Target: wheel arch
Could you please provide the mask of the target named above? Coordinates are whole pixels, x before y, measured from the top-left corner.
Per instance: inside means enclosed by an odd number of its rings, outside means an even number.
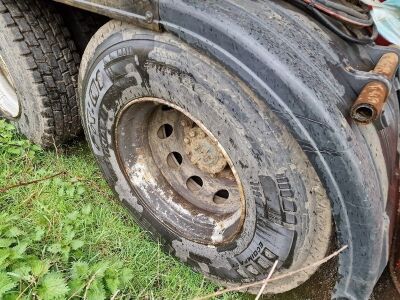
[[[154,18],[151,22],[176,35],[191,46],[203,52],[222,64],[247,84],[281,118],[298,141],[319,175],[328,193],[333,209],[338,242],[350,247],[339,256],[339,280],[336,286],[334,298],[367,299],[371,292],[388,259],[390,239],[390,221],[386,210],[387,194],[395,169],[396,159],[398,106],[396,93],[391,94],[387,108],[386,120],[389,125],[385,129],[371,124],[367,133],[352,122],[349,116],[349,108],[359,93],[361,81],[347,71],[356,68],[365,72],[371,70],[384,50],[377,47],[349,45],[323,28],[310,18],[283,2],[268,1],[258,2],[231,0],[201,2],[188,0],[153,1]],[[137,8],[138,20],[145,20],[145,12]],[[383,159],[376,159],[372,149],[384,155]]]
[[[323,29],[312,20],[286,4],[272,1],[243,4],[243,1],[211,1],[206,4],[193,1],[170,1],[160,0],[159,5],[160,24],[167,30],[197,49],[205,52],[231,70],[252,88],[286,124],[309,158],[326,188],[332,204],[338,242],[342,245],[348,245],[348,249],[340,255],[339,268],[339,278],[333,297],[355,299],[367,299],[386,264],[389,253],[389,220],[386,210],[387,197],[384,177],[391,179],[396,159],[398,105],[395,93],[391,95],[387,109],[390,113],[389,127],[384,129],[373,127],[374,135],[389,135],[389,142],[384,146],[380,139],[373,142],[350,120],[348,112],[358,93],[357,84],[347,76],[346,68],[356,66],[363,71],[371,70],[376,62],[378,49],[347,44]],[[371,151],[375,147],[385,153],[386,166],[376,161]]]

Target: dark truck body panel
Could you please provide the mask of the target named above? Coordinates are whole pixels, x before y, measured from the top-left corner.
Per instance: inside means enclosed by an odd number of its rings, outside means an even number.
[[[349,245],[348,249],[340,255],[339,277],[334,296],[352,299],[367,299],[387,263],[397,209],[398,197],[398,126],[399,110],[396,89],[392,89],[383,117],[375,125],[358,126],[350,119],[349,112],[350,108],[363,86],[374,78],[385,80],[370,73],[383,53],[390,51],[400,53],[400,49],[375,46],[361,46],[347,43],[324,28],[302,12],[282,1],[248,1],[228,0],[211,1],[171,0],[150,1],[56,0],[63,3],[155,30],[163,29],[176,35],[193,47],[208,54],[238,76],[269,105],[288,127],[312,162],[327,190],[333,207],[337,238],[340,245]],[[328,91],[336,96],[328,98]],[[395,81],[386,84],[395,86]]]
[[[158,20],[158,1],[146,0],[131,1],[127,0],[61,0],[54,0],[57,2],[72,6],[109,17],[111,18],[129,22],[154,30],[158,30],[159,26],[156,21]],[[151,11],[151,16],[147,13]]]

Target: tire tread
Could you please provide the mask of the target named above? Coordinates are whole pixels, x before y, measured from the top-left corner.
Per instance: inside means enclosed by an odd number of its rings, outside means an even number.
[[[0,0],[0,16],[6,21],[7,27],[12,28],[12,38],[24,58],[28,71],[32,72],[32,83],[36,86],[39,96],[36,100],[41,102],[43,110],[39,112],[45,124],[44,130],[41,134],[40,141],[35,141],[46,147],[56,144],[61,144],[80,133],[81,129],[80,119],[77,107],[77,80],[79,64],[79,57],[68,30],[64,24],[62,19],[52,4],[47,2],[35,0]]]

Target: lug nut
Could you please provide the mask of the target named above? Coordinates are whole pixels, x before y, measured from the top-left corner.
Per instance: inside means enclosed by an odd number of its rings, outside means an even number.
[[[195,137],[196,135],[195,131],[190,131],[189,136],[191,137]]]
[[[181,126],[185,127],[188,126],[187,121],[185,120],[183,120],[180,122]]]
[[[190,142],[191,141],[187,138],[184,138],[184,142],[185,144],[189,144]]]

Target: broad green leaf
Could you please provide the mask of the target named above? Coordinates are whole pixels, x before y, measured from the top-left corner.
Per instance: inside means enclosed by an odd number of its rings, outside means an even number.
[[[9,291],[11,292],[7,292],[3,297],[2,300],[27,300],[26,297],[21,295],[20,292],[14,291]]]
[[[11,258],[15,260],[18,259],[22,258],[24,253],[25,253],[28,246],[28,243],[24,241],[19,243],[18,244],[10,249],[11,251]]]
[[[0,248],[6,248],[10,247],[14,242],[15,244],[15,239],[11,239],[11,238],[6,239],[0,238]]]
[[[69,292],[69,296],[73,295],[78,296],[79,296],[79,293],[83,291],[86,285],[86,280],[81,279],[77,278],[76,278],[69,280],[68,285],[68,286],[70,290]]]
[[[92,207],[90,204],[85,205],[82,209],[82,214],[87,215],[89,215],[91,213]]]
[[[11,276],[19,280],[30,281],[31,281],[32,277],[30,274],[31,270],[32,269],[28,266],[22,266],[15,269],[8,273]]]
[[[78,186],[76,189],[76,191],[78,195],[82,195],[86,192],[86,188],[83,186]],[[85,206],[82,210],[82,213],[83,211],[85,208]],[[85,213],[88,214],[91,212],[89,210],[89,213]]]
[[[6,249],[0,249],[0,268],[4,268],[8,266],[9,264],[8,260],[11,255],[11,250],[8,248],[4,248]]]
[[[23,151],[22,150],[21,148],[11,147],[9,148],[7,148],[7,152],[11,154],[17,155],[21,155]]]
[[[40,241],[42,240],[45,233],[45,230],[41,227],[37,226],[33,234],[33,240],[36,241]]]
[[[89,267],[88,263],[84,262],[74,262],[72,266],[71,272],[72,274],[72,278],[80,278],[84,279],[88,278],[90,274]]]
[[[109,291],[113,294],[119,290],[120,288],[121,283],[119,279],[120,278],[105,278],[106,285]]]
[[[65,226],[64,231],[63,229],[64,244],[66,243],[70,243],[73,239],[74,238],[76,233],[75,232],[72,226],[68,225],[69,226]]]
[[[39,286],[37,290],[39,297],[43,299],[54,299],[63,297],[68,293],[69,289],[64,278],[63,278],[62,274],[56,272],[52,272],[44,276],[42,280],[40,282]]]
[[[50,267],[50,263],[47,261],[36,260],[31,263],[32,273],[35,277],[39,277],[42,276],[47,273]]]
[[[4,295],[4,294],[12,290],[16,285],[16,284],[10,277],[10,276],[3,272],[0,272],[0,300]]]
[[[78,211],[74,211],[72,212],[67,215],[67,219],[71,221],[76,221],[79,215],[79,212]]]
[[[106,294],[103,283],[102,282],[100,279],[95,279],[97,280],[94,280],[88,290],[87,297],[88,300],[102,300],[106,298]]]
[[[72,248],[68,246],[64,246],[63,248],[62,246],[61,252],[62,256],[62,260],[65,262],[67,262],[69,259],[71,249]]]
[[[96,274],[96,277],[103,277],[105,272],[110,265],[111,264],[107,261],[102,261],[95,263],[91,268],[91,272],[94,274]]]
[[[121,275],[120,277],[123,284],[126,285],[131,281],[134,276],[132,270],[128,268],[123,268],[121,271]]]
[[[14,226],[10,228],[6,231],[5,235],[6,237],[10,237],[11,238],[20,236],[26,233],[19,228],[15,226]]]
[[[84,245],[84,242],[81,240],[72,240],[71,243],[71,248],[74,250],[76,250],[80,248]]]

